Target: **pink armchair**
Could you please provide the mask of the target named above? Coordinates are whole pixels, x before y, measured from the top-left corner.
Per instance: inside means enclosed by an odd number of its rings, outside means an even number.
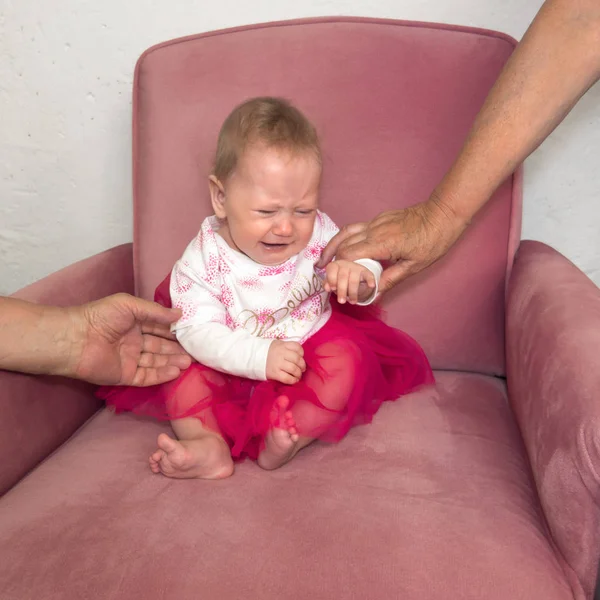
[[[372,425],[357,428],[339,445],[314,444],[281,470],[266,473],[250,462],[241,464],[232,478],[218,482],[172,480],[151,474],[146,461],[164,424],[101,410],[88,384],[0,372],[0,490],[0,599],[157,599],[419,599],[554,600],[591,598],[600,551],[599,519],[600,385],[596,353],[600,345],[600,291],[566,259],[540,242],[520,242],[521,180],[519,171],[501,187],[447,258],[400,287],[386,299],[389,320],[421,341],[436,368],[437,387],[384,406]],[[19,292],[21,298],[57,304],[77,303],[118,291],[133,291],[148,298],[208,213],[206,179],[219,125],[232,106],[250,95],[280,95],[292,99],[318,124],[324,149],[323,207],[339,224],[367,219],[380,211],[425,199],[453,160],[482,101],[514,47],[514,40],[494,32],[428,24],[349,18],[331,18],[265,24],[189,37],[152,47],[138,61],[134,86],[134,242],[73,265]]]

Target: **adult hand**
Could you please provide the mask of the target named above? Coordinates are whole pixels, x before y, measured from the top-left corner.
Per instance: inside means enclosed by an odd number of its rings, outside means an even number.
[[[323,268],[335,255],[337,259],[353,260],[368,258],[387,263],[380,280],[380,294],[389,290],[409,276],[417,273],[442,257],[458,239],[468,225],[467,221],[460,220],[450,208],[433,195],[428,201],[404,209],[384,212],[370,222],[347,225],[328,243],[317,266]]]
[[[191,364],[191,359],[175,340],[168,327],[180,317],[179,309],[171,309],[125,294],[116,294],[91,303],[69,309],[73,331],[72,348],[66,375],[99,384],[145,386],[155,385],[174,379]]]

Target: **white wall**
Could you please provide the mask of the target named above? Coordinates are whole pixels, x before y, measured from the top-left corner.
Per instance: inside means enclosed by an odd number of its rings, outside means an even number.
[[[357,15],[455,23],[501,30],[520,38],[541,5],[541,0],[263,0],[221,0],[211,3],[188,0],[54,0],[45,3],[34,0],[2,0],[0,7],[0,293],[9,293],[67,264],[131,239],[130,103],[133,66],[143,50],[157,42],[184,35],[241,24],[317,15]],[[600,283],[600,160],[600,85],[589,93],[559,129],[527,163],[524,237],[540,239],[557,247]]]

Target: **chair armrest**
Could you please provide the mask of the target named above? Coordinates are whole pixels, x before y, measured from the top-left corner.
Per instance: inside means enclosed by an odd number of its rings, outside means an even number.
[[[523,242],[517,254],[508,289],[506,330],[507,374],[509,397],[523,436],[543,510],[554,542],[563,560],[572,585],[583,590],[585,597],[592,597],[600,553],[600,364],[600,289],[570,262],[556,251],[539,242]]]
[[[75,430],[97,411],[101,404],[93,395],[94,386],[86,383],[63,378],[26,375],[0,370],[0,454],[3,458],[0,470],[0,494],[6,492],[28,472],[72,435]],[[64,306],[80,304],[119,292],[133,293],[132,244],[124,244],[74,264],[43,279],[17,292],[14,297],[38,303]]]

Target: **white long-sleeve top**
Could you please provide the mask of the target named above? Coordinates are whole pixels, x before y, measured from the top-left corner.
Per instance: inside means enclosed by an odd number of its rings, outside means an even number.
[[[324,326],[331,315],[329,296],[322,286],[323,271],[314,266],[328,242],[339,230],[327,215],[318,211],[311,239],[305,250],[278,266],[266,266],[255,262],[247,256],[231,248],[218,233],[219,221],[215,216],[205,219],[198,234],[191,242],[172,270],[170,285],[172,305],[181,309],[183,314],[173,328],[182,347],[199,362],[222,372],[265,381],[268,350],[274,339],[303,342]],[[377,286],[367,305],[375,299],[382,268],[378,262],[368,259],[356,261],[373,272]]]

